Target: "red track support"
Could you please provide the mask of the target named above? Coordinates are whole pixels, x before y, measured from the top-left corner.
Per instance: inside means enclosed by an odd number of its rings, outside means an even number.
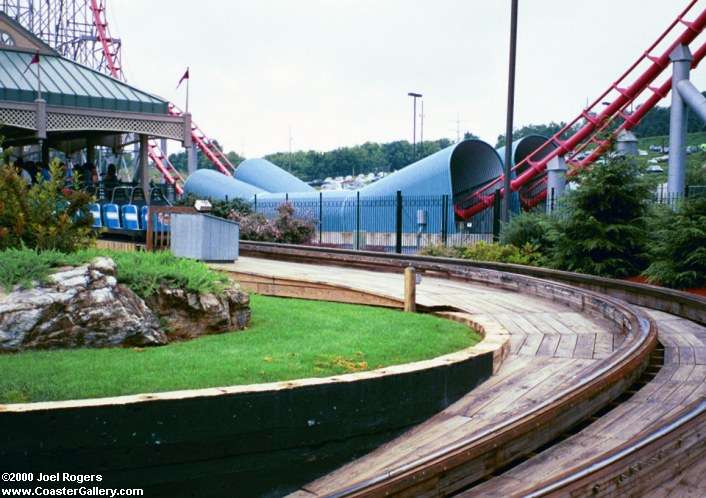
[[[531,156],[513,167],[514,172],[523,171],[511,181],[511,190],[516,191],[545,171],[548,162],[556,156],[565,155],[579,147],[584,148],[591,141],[600,144],[584,163],[589,164],[602,155],[608,145],[599,139],[599,135],[611,121],[626,111],[627,106],[635,100],[669,65],[669,56],[674,48],[680,44],[689,45],[706,26],[706,8],[702,11],[694,21],[686,22],[684,18],[698,1],[692,0],[687,6],[651,46],[613,83],[586,109],[546,142],[538,150],[552,142],[558,147],[545,157],[536,161],[531,161]],[[504,195],[502,187],[503,177],[501,176],[456,204],[454,209],[457,216],[467,219],[489,207],[493,201],[493,193],[498,190]],[[659,57],[650,54],[680,23],[688,26],[669,46]],[[653,106],[665,92],[663,84],[632,116],[631,121],[635,123],[648,111],[647,104]],[[625,86],[627,78],[645,61],[650,61],[649,66],[630,84]],[[601,109],[601,104],[613,91],[618,94],[605,108]],[[561,139],[566,133],[571,133],[568,138]],[[591,112],[598,108],[601,112]],[[579,130],[572,131],[579,125]]]
[[[108,70],[111,76],[122,81],[126,80],[118,61],[116,52],[110,50],[114,43],[109,31],[105,11],[105,0],[90,0],[90,6],[93,16],[93,22],[97,31]],[[230,176],[236,168],[225,155],[192,121],[192,140],[218,169],[224,174]],[[173,185],[180,195],[183,191],[183,178],[165,155],[161,151],[155,141],[151,141],[148,153],[149,157],[167,182]],[[173,115],[180,115],[183,113],[174,105],[169,103],[169,113]]]

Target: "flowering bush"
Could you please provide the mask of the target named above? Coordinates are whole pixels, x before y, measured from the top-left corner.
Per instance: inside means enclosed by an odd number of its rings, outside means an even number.
[[[228,215],[228,219],[240,222],[240,239],[246,240],[295,244],[301,244],[309,242],[315,233],[315,224],[309,220],[296,218],[293,206],[289,202],[279,206],[277,210],[278,216],[272,220],[268,220],[264,215],[257,213],[247,213],[233,209]]]

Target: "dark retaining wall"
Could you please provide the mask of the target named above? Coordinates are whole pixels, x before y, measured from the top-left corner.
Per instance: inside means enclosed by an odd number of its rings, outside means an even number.
[[[448,406],[492,374],[493,352],[486,352],[451,363],[437,362],[414,370],[408,366],[386,368],[388,376],[372,372],[342,376],[335,382],[293,381],[291,387],[279,385],[272,389],[204,396],[195,391],[169,394],[166,398],[142,401],[135,397],[113,398],[97,406],[89,406],[96,401],[47,403],[51,408],[20,411],[18,405],[0,406],[0,470],[9,471],[100,473],[106,478],[101,486],[145,487],[147,496],[278,496],[311,480],[372,449]]]

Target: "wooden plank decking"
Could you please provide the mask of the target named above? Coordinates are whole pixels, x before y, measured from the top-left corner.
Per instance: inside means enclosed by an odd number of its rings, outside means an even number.
[[[658,311],[643,309],[657,322],[659,338],[665,349],[665,364],[654,378],[630,398],[576,434],[499,476],[494,478],[459,495],[466,497],[504,497],[521,496],[537,482],[572,471],[587,461],[607,452],[632,439],[649,433],[662,422],[667,420],[696,401],[706,397],[706,358],[703,353],[706,349],[706,327],[684,319]],[[653,489],[646,483],[645,495],[657,497],[672,496],[706,496],[706,483],[703,478],[704,462],[697,465],[701,470],[695,470],[684,462],[683,469],[676,469],[673,478]]]
[[[413,464],[422,456],[430,454],[453,442],[494,428],[529,410],[554,394],[568,388],[600,367],[603,362],[622,342],[622,336],[609,321],[588,316],[552,301],[478,284],[431,278],[425,278],[417,288],[417,302],[424,306],[452,306],[486,322],[495,321],[511,335],[511,353],[497,374],[441,413],[367,455],[303,487],[297,494],[303,496],[324,496],[341,490],[353,484]],[[268,275],[314,282],[335,284],[401,299],[403,294],[402,275],[252,258],[243,258],[231,265],[216,265],[220,269],[243,274]]]

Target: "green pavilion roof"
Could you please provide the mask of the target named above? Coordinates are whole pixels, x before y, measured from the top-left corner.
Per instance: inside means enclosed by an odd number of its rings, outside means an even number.
[[[167,102],[115,79],[57,55],[40,54],[40,61],[42,98],[51,106],[73,107],[157,114],[168,114]],[[37,97],[37,65],[27,68],[33,56],[32,52],[1,48],[0,53],[0,100],[19,102],[34,102]]]

